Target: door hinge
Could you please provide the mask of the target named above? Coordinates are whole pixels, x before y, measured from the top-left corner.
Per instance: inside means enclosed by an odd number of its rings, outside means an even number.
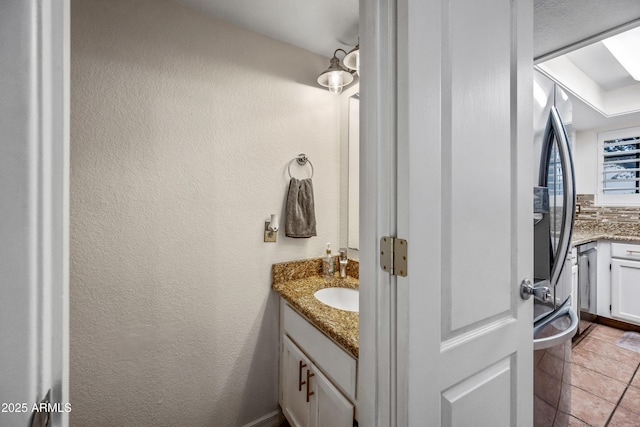
[[[406,277],[407,275],[407,254],[408,244],[406,240],[387,236],[385,236],[380,239],[380,265],[383,270],[391,274]]]

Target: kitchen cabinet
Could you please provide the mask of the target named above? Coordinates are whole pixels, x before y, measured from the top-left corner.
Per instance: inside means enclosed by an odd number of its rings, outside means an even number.
[[[611,243],[611,317],[640,325],[640,244]]]
[[[281,299],[281,344],[280,399],[280,405],[290,424],[295,427],[352,427],[355,416],[355,404],[357,361],[288,305],[285,301]]]

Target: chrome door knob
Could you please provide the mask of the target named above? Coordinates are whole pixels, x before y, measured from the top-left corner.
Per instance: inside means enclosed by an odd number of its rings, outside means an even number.
[[[522,299],[528,300],[532,294],[538,301],[547,302],[551,300],[551,295],[550,288],[546,286],[540,286],[534,287],[531,283],[529,279],[525,279],[521,284],[520,294]]]

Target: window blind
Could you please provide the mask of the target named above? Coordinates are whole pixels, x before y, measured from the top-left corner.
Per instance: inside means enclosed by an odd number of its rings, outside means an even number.
[[[602,164],[602,190],[604,194],[640,194],[640,136],[631,137],[607,140],[603,141]]]

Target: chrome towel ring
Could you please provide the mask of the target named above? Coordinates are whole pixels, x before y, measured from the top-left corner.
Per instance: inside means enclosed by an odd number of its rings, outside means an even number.
[[[303,166],[307,163],[311,168],[311,177],[309,178],[313,178],[314,173],[314,169],[312,164],[311,162],[306,155],[307,154],[300,154],[290,161],[288,167],[288,171],[290,178],[293,178],[290,170],[291,166],[291,165],[295,160],[299,165]]]

